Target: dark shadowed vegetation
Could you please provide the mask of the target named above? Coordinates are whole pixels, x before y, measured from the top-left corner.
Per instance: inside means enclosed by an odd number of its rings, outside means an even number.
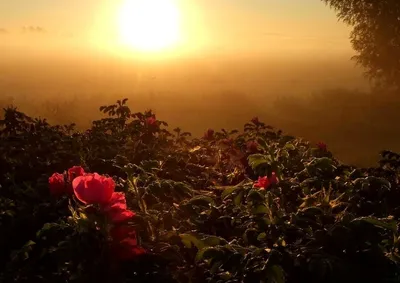
[[[88,130],[79,131],[72,125],[51,125],[44,119],[32,118],[14,108],[4,108],[4,117],[0,122],[0,227],[1,231],[0,282],[246,282],[398,282],[400,278],[399,232],[400,206],[399,170],[400,156],[392,151],[381,151],[378,166],[366,168],[351,167],[336,159],[325,143],[314,144],[286,134],[255,117],[240,130],[208,129],[199,139],[180,128],[171,129],[151,111],[134,113],[124,100],[100,108],[103,116],[93,121]]]

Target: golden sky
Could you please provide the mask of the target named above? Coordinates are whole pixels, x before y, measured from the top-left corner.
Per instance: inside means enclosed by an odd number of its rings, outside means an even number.
[[[158,33],[153,40],[148,39],[132,26],[140,26],[144,33],[150,34],[149,24],[166,19],[160,27],[165,28],[174,23],[179,26],[179,41],[168,48],[160,49],[158,53],[190,54],[201,53],[248,54],[276,54],[305,52],[310,53],[314,52],[339,53],[350,52],[351,48],[348,39],[350,28],[338,21],[333,11],[320,0],[151,0],[152,4],[141,14],[142,22],[133,20],[137,6],[126,4],[130,1],[143,2],[144,0],[14,0],[10,1],[0,1],[0,48],[9,52],[15,51],[76,52],[83,50],[92,50],[127,55],[135,50],[138,45],[150,48],[156,39],[160,42],[172,40],[174,34],[167,30],[151,29]],[[125,43],[129,42],[137,46],[122,45],[121,34],[125,36]],[[164,2],[168,2],[175,9],[172,13]],[[180,20],[174,21],[172,14],[177,14]]]

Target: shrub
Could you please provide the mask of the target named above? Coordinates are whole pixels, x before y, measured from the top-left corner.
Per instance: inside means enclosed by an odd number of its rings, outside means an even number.
[[[326,144],[312,145],[305,141],[288,135],[254,118],[244,126],[244,131],[207,130],[203,138],[191,138],[189,133],[178,128],[168,132],[165,121],[159,121],[151,111],[134,113],[127,107],[126,99],[99,109],[109,117],[94,122],[89,131],[77,132],[73,125],[53,126],[41,119],[33,119],[13,108],[4,108],[4,119],[0,121],[0,225],[1,233],[0,282],[302,282],[399,282],[399,240],[400,194],[398,177],[400,156],[383,150],[381,162],[375,168],[354,168],[341,163],[332,156]]]

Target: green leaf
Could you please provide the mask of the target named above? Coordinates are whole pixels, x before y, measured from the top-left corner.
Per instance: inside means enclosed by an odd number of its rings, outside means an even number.
[[[37,230],[36,237],[41,237],[43,234],[52,229],[60,229],[60,225],[56,223],[45,223],[42,228],[38,231]]]
[[[234,199],[234,204],[237,206],[241,204],[244,194],[244,191],[240,191],[236,197]]]
[[[198,262],[202,260],[213,259],[215,258],[216,259],[224,256],[224,252],[220,249],[216,247],[205,247],[198,251],[195,258],[195,262]]]
[[[265,239],[267,235],[265,234],[267,233],[263,232],[259,234],[257,238],[257,240],[261,241],[261,240]]]
[[[228,196],[233,193],[240,188],[242,187],[232,186],[227,186],[223,191],[221,195],[221,198],[224,199]]]
[[[271,192],[269,190],[266,194],[267,198],[267,205],[270,206],[274,204],[275,203],[274,198]]]
[[[213,205],[215,204],[214,200],[210,197],[202,195],[198,196],[197,196],[191,199],[190,199],[188,203],[193,205],[204,206],[210,206],[210,204]]]
[[[23,246],[26,248],[32,246],[37,244],[34,242],[35,241],[30,240]]]
[[[289,154],[287,150],[281,150],[280,153],[280,155],[286,158],[289,158]]]
[[[316,158],[308,164],[314,166],[318,168],[324,169],[331,168],[333,165],[333,160],[327,157],[324,157],[320,158]]]
[[[283,147],[288,150],[293,151],[295,150],[295,146],[291,143],[288,143]]]
[[[269,148],[268,147],[268,145],[264,138],[259,137],[258,139],[257,137],[257,141],[260,146],[265,149]]]
[[[258,205],[258,206],[253,208],[252,211],[253,214],[267,214],[269,212],[268,208],[264,205]]]
[[[223,245],[227,244],[227,241],[225,239],[215,236],[207,236],[207,237],[202,239],[202,243],[203,242],[205,246],[212,246]]]
[[[271,164],[272,160],[271,161],[271,156],[267,155],[259,154],[254,154],[249,156],[248,155],[248,160],[249,164],[254,170],[261,165],[267,164]]]
[[[204,245],[201,240],[199,240],[196,236],[189,234],[181,234],[179,235],[183,243],[187,248],[191,248],[193,246],[200,250],[201,249],[205,246]]]
[[[397,230],[397,222],[394,220],[384,219],[380,219],[372,217],[361,217],[353,220],[352,223],[362,222],[366,222],[371,224],[377,227],[390,230],[394,232],[398,231]]]
[[[312,206],[311,207],[307,207],[301,210],[305,215],[315,216],[318,215],[323,215],[324,213],[324,212],[320,207]]]
[[[260,216],[255,219],[255,223],[256,222],[258,227],[260,230],[267,229],[268,225],[272,224],[271,220],[270,219],[266,217]]]
[[[247,200],[255,202],[264,202],[265,200],[264,194],[263,196],[258,190],[252,189],[249,193],[247,197]]]
[[[210,269],[210,273],[213,274],[214,274],[218,271],[222,264],[222,262],[220,261],[215,261],[217,262],[213,263]]]
[[[268,268],[268,278],[266,282],[269,283],[285,283],[285,280],[284,271],[281,266],[277,265],[274,265]]]

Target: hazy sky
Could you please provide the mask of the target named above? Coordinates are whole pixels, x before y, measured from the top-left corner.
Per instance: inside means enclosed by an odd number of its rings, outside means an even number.
[[[181,24],[185,31],[186,39],[190,44],[186,45],[186,49],[232,52],[278,53],[284,51],[306,51],[347,52],[351,50],[348,38],[350,29],[342,23],[337,21],[335,13],[320,0],[174,0],[181,14]],[[0,47],[11,49],[32,49],[36,48],[49,50],[74,46],[78,46],[82,48],[111,48],[116,36],[116,25],[118,8],[127,0],[5,0],[0,2]]]

